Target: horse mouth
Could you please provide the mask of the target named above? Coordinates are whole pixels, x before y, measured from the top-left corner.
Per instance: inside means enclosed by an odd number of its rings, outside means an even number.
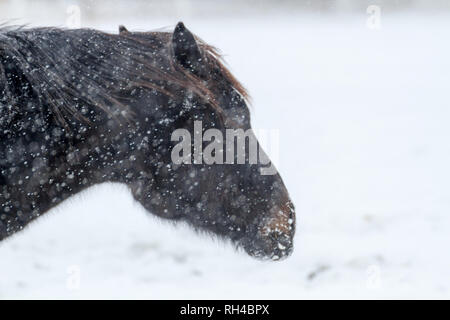
[[[290,201],[281,206],[274,208],[275,213],[271,218],[267,219],[260,224],[255,234],[241,242],[245,251],[251,256],[261,260],[265,260],[280,261],[290,256],[293,251],[293,239],[295,232],[295,212],[292,204]]]
[[[274,232],[269,235],[267,239],[261,239],[257,241],[253,241],[250,245],[243,244],[244,249],[249,255],[253,257],[261,260],[265,260],[280,261],[285,259],[291,255],[293,251],[293,242],[291,237],[287,235],[278,232]]]

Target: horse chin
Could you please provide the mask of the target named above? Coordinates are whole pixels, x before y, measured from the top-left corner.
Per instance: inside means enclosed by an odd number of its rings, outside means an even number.
[[[280,261],[285,259],[291,255],[293,251],[293,241],[289,236],[279,233],[275,234],[275,233],[267,238],[261,238],[256,240],[250,241],[247,240],[241,243],[241,245],[246,252],[252,257],[261,260]]]
[[[241,246],[250,256],[260,260],[282,261],[291,255],[293,251],[293,234],[287,234],[278,230],[272,230],[269,232],[258,232],[256,236],[246,238],[240,241]]]

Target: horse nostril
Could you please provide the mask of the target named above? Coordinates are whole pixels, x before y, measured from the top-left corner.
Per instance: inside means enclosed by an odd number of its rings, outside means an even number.
[[[267,234],[275,231],[282,234],[293,234],[295,230],[295,219],[294,208],[291,202],[286,202],[285,204],[279,207],[272,208],[272,216],[269,220],[263,227],[263,233]]]

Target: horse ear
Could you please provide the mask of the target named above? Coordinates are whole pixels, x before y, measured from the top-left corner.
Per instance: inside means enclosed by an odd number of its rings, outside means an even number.
[[[174,55],[177,61],[184,67],[189,70],[196,75],[200,75],[202,72],[202,55],[194,36],[184,25],[181,21],[176,26],[172,36],[172,42],[174,51]]]
[[[121,25],[119,27],[119,34],[129,33],[127,32],[129,32],[127,28],[125,26]]]

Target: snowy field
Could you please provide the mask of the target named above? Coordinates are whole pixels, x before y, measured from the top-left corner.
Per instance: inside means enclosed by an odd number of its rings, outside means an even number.
[[[262,262],[254,260],[230,245],[207,236],[196,234],[183,225],[173,225],[151,216],[134,201],[124,186],[107,184],[94,187],[62,204],[18,234],[0,244],[0,298],[53,298],[64,299],[93,298],[232,299],[393,298],[450,298],[450,143],[450,43],[450,15],[390,14],[383,16],[380,31],[366,28],[367,13],[349,15],[286,14],[282,15],[227,18],[184,19],[186,26],[206,41],[221,49],[232,71],[248,88],[253,98],[252,121],[255,128],[278,129],[280,133],[280,171],[296,207],[298,222],[294,254],[283,262]],[[122,22],[131,30],[143,30],[175,25],[178,19],[142,20],[94,20],[87,25],[115,32]]]

